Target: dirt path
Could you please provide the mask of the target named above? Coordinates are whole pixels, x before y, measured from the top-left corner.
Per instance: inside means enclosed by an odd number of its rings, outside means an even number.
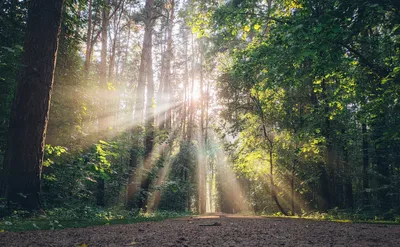
[[[205,216],[201,217],[191,217],[166,220],[162,222],[152,222],[129,225],[118,225],[91,227],[82,229],[73,229],[38,231],[15,233],[0,233],[0,246],[80,246],[84,243],[88,246],[201,246],[400,246],[400,225],[357,224],[325,222],[297,219],[270,218],[238,216]]]

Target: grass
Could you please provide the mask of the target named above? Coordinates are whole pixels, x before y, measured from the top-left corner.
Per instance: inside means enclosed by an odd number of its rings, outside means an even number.
[[[161,221],[170,218],[175,218],[189,215],[191,213],[166,212],[166,211],[150,213],[137,213],[135,214],[126,210],[119,210],[113,209],[109,210],[105,210],[86,207],[86,210],[80,211],[82,210],[57,209],[50,211],[45,215],[36,216],[27,218],[23,217],[21,212],[14,212],[13,215],[6,218],[0,219],[0,232],[16,232],[34,230],[50,230],[70,228],[82,228],[92,226],[122,224],[130,224],[142,222]]]
[[[343,223],[358,223],[379,224],[400,225],[400,216],[396,215],[390,215],[390,219],[386,219],[387,215],[382,215],[378,216],[370,212],[364,213],[353,213],[345,211],[341,211],[334,209],[326,213],[315,212],[302,215],[288,216],[284,216],[280,214],[268,215],[262,215],[268,217],[278,217],[299,219],[303,219],[321,221],[325,221]]]

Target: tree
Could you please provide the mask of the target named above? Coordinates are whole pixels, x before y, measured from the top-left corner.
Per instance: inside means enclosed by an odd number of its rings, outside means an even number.
[[[37,0],[30,3],[28,11],[27,31],[25,35],[24,50],[22,57],[22,66],[17,78],[18,85],[15,95],[9,130],[8,147],[5,157],[6,191],[7,200],[11,203],[16,203],[23,208],[29,210],[35,210],[40,208],[40,186],[44,147],[52,87],[61,21],[63,0]]]
[[[140,64],[136,94],[136,101],[134,118],[136,121],[133,135],[136,135],[131,154],[131,159],[130,164],[132,171],[131,177],[135,176],[134,170],[137,169],[139,162],[139,157],[136,148],[140,147],[138,140],[138,138],[141,134],[143,119],[145,119],[145,127],[146,127],[144,144],[145,148],[144,152],[145,154],[144,173],[140,182],[141,194],[138,199],[138,207],[144,209],[146,206],[148,193],[147,190],[150,184],[148,177],[149,170],[151,165],[150,155],[154,144],[154,111],[152,108],[154,97],[153,66],[152,68],[152,33],[155,20],[154,9],[154,0],[146,0],[144,11],[144,19],[143,19],[145,28]],[[133,201],[136,189],[132,178],[129,182],[128,191],[128,200],[130,201],[130,205],[133,206]],[[147,105],[145,95],[146,91],[146,81],[147,83]],[[145,112],[145,104],[147,108]]]
[[[145,36],[143,44],[143,49],[142,51],[144,60],[143,60],[145,68],[141,72],[146,74],[142,76],[146,79],[147,85],[146,104],[146,108],[144,116],[145,122],[144,154],[143,173],[140,185],[140,195],[138,199],[138,207],[146,212],[149,193],[149,188],[151,184],[151,180],[150,175],[152,163],[152,153],[154,146],[154,130],[155,116],[153,104],[154,104],[154,86],[152,52],[153,50],[153,28],[156,18],[154,8],[154,0],[147,0],[145,8],[146,13],[145,22]],[[140,81],[139,83],[144,83],[144,81]],[[143,97],[143,104],[145,99]]]

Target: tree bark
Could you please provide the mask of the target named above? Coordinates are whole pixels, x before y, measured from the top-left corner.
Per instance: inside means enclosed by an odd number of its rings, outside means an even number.
[[[329,169],[332,168],[333,162],[333,147],[331,141],[331,130],[329,116],[328,118],[329,112],[329,105],[326,84],[325,80],[322,80],[321,85],[322,89],[321,98],[322,98],[324,122],[323,123],[322,134],[326,140],[326,144],[325,163],[319,163],[320,173],[320,194],[321,200],[320,205],[320,209],[327,210],[331,208],[333,195],[332,194],[330,188],[333,187],[329,173]],[[317,97],[314,100],[318,101]],[[314,103],[318,105],[318,102]]]
[[[103,7],[102,16],[101,40],[101,57],[99,73],[100,79],[100,94],[101,92],[100,98],[101,100],[100,105],[101,111],[100,109],[101,114],[99,116],[99,132],[104,134],[108,131],[107,114],[107,106],[106,102],[109,101],[105,98],[108,92],[107,77],[107,57],[108,41],[109,11],[109,6],[110,0],[106,0]]]
[[[183,30],[183,34],[184,52],[185,61],[183,62],[185,63],[184,70],[184,97],[183,106],[182,127],[182,135],[186,141],[187,139],[188,141],[187,130],[187,125],[188,105],[188,93],[189,79],[188,72],[189,74],[188,65],[188,38],[187,31]],[[185,29],[185,27],[181,28]]]
[[[142,178],[141,183],[141,196],[139,199],[139,206],[143,211],[147,211],[147,205],[149,192],[149,188],[152,181],[150,176],[152,165],[152,153],[154,145],[154,129],[155,117],[153,105],[154,97],[154,83],[152,61],[152,36],[150,33],[150,37],[148,51],[148,57],[146,73],[147,81],[147,93],[146,114],[145,137],[144,148],[145,146],[144,159],[144,169]],[[151,28],[149,31],[151,32]]]
[[[346,173],[344,177],[344,199],[345,197],[344,203],[345,207],[353,209],[354,205],[353,192],[352,180],[351,169],[349,162],[349,155],[348,151],[344,146],[344,171],[346,171]]]
[[[206,213],[206,201],[207,197],[206,190],[206,169],[207,165],[206,158],[206,141],[204,125],[205,108],[204,105],[204,96],[203,89],[204,85],[203,62],[203,57],[204,47],[203,42],[201,39],[199,46],[200,52],[200,102],[201,106],[200,108],[201,112],[200,117],[200,121],[201,143],[201,158],[200,160],[201,164],[199,164],[200,168],[199,172],[200,176],[199,187],[200,185],[200,213]]]
[[[365,205],[369,205],[369,194],[367,190],[369,189],[369,178],[368,174],[369,164],[369,147],[367,130],[367,126],[364,122],[362,125],[362,138],[363,158],[363,166],[362,170],[363,176],[363,191],[364,189],[363,196],[363,204]]]
[[[154,0],[146,0],[145,9],[145,30],[142,49],[140,66],[139,68],[138,85],[136,93],[136,100],[135,109],[134,120],[139,121],[134,125],[138,126],[135,129],[133,134],[139,136],[141,132],[140,124],[143,124],[143,120],[145,115],[144,112],[145,98],[146,78],[151,80],[150,85],[150,91],[153,86],[153,95],[154,93],[154,89],[152,71],[152,55],[151,57],[152,49],[152,30],[154,23],[152,11],[154,4]],[[136,169],[138,165],[138,155],[134,154],[133,156],[131,153],[131,158],[130,165],[132,170]],[[128,200],[132,202],[134,194],[132,190],[135,188],[133,185],[129,185],[128,188]],[[136,152],[135,148],[139,148],[140,143],[137,141],[133,144],[133,148],[131,152]],[[139,198],[138,204],[139,208],[143,208],[144,201]],[[141,187],[145,186],[149,182],[143,181],[143,185],[141,181]],[[152,102],[154,95],[150,98]],[[153,115],[153,122],[154,120],[154,113]],[[135,175],[132,173],[131,177]],[[147,70],[151,70],[150,72]]]
[[[103,7],[102,16],[101,42],[101,54],[100,69],[99,73],[100,77],[100,100],[99,105],[100,109],[99,120],[99,137],[103,139],[107,139],[109,130],[109,123],[107,120],[108,116],[107,109],[107,104],[106,95],[108,94],[107,75],[107,59],[108,37],[108,32],[109,18],[108,20],[109,12],[109,6],[110,0],[106,0]],[[104,197],[105,189],[105,182],[103,178],[99,176],[97,180],[97,206],[104,206],[105,204]]]
[[[294,159],[292,164],[291,175],[291,179],[290,183],[291,189],[291,212],[293,216],[296,214],[295,199],[295,174],[297,161],[298,160]]]
[[[194,55],[195,57],[194,48],[194,38],[192,33],[191,38],[192,43],[191,66],[191,84],[190,91],[191,89],[189,96],[190,94],[190,102],[188,112],[189,116],[188,127],[188,141],[190,142],[192,141],[193,129],[194,111],[195,105],[194,96],[193,98],[194,93],[195,71],[195,67],[194,69],[195,64]]]
[[[86,79],[88,75],[90,66],[91,55],[92,49],[91,51],[92,32],[92,0],[89,0],[88,7],[88,25],[87,34],[86,47],[85,60],[84,67]]]
[[[267,131],[265,125],[263,125],[263,131],[264,137],[267,141],[269,145],[269,153],[270,173],[270,190],[271,196],[274,201],[280,212],[286,216],[289,214],[285,210],[280,203],[278,198],[277,195],[276,187],[274,183],[273,164],[273,146],[274,146],[272,141],[269,137],[268,139]]]
[[[36,0],[29,3],[27,26],[23,52],[21,69],[17,77],[18,84],[14,100],[9,129],[8,145],[5,157],[6,183],[6,195],[8,202],[15,203],[21,208],[32,211],[40,208],[40,185],[45,139],[54,75],[61,21],[63,0]]]
[[[272,147],[270,151],[269,150],[270,168],[270,184],[271,196],[272,198],[275,202],[280,212],[286,216],[288,215],[288,214],[284,208],[283,208],[278,199],[277,194],[276,187],[274,183],[273,166],[273,156]]]
[[[390,188],[390,170],[388,156],[388,151],[387,144],[383,138],[386,127],[385,116],[385,112],[378,114],[372,125],[372,138],[375,148],[375,154],[376,170],[378,173],[377,181],[377,185],[379,189],[377,195],[381,210],[385,212],[389,211],[391,207],[391,199],[389,194]]]
[[[170,0],[170,5],[171,7],[169,20],[168,24],[167,41],[167,51],[165,71],[165,89],[166,95],[165,95],[169,106],[166,112],[165,121],[166,121],[165,126],[168,129],[172,128],[171,127],[171,121],[173,102],[172,104],[171,79],[170,77],[171,73],[171,63],[173,55],[172,47],[173,39],[172,33],[174,24],[175,12],[175,2],[174,0]]]

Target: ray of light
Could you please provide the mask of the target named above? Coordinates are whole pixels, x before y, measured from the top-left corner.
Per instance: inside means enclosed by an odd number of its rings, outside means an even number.
[[[248,201],[244,192],[243,188],[239,182],[232,168],[228,158],[224,151],[220,148],[217,152],[217,169],[220,171],[224,171],[224,174],[220,174],[222,175],[227,184],[222,186],[222,191],[226,194],[228,201],[224,203],[229,203],[233,213],[245,212],[249,212]]]

